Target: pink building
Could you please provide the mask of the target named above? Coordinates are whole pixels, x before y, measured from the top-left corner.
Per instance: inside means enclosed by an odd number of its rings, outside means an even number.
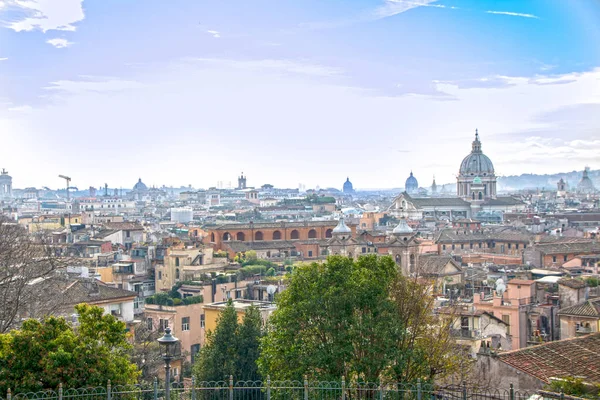
[[[526,347],[529,334],[527,331],[527,322],[529,309],[534,300],[535,290],[535,282],[532,280],[525,280],[513,279],[506,284],[506,291],[499,297],[497,293],[491,298],[483,298],[483,294],[474,297],[473,305],[476,310],[487,312],[493,315],[508,324],[507,332],[512,338],[512,349],[502,349],[505,350],[514,350]]]

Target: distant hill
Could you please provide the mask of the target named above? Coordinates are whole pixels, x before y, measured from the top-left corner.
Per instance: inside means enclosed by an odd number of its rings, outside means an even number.
[[[567,183],[569,188],[574,190],[581,179],[583,171],[573,171],[563,173],[539,175],[537,174],[524,174],[517,176],[508,176],[498,177],[497,181],[499,190],[514,190],[543,188],[553,190],[557,189],[557,183],[562,177]],[[596,188],[600,188],[600,170],[590,170],[589,175]]]

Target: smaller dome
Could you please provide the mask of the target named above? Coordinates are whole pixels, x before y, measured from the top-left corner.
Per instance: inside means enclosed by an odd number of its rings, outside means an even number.
[[[343,192],[345,193],[349,193],[353,192],[353,186],[351,182],[350,183],[349,179],[348,177],[346,181],[343,185]]]
[[[351,229],[345,224],[345,221],[343,215],[342,215],[339,220],[339,221],[338,225],[334,228],[332,232],[335,234],[350,233],[351,233]]]
[[[134,185],[133,190],[138,191],[145,191],[148,189],[146,185],[141,181],[141,178],[139,178],[138,182]]]
[[[408,192],[413,192],[417,190],[418,190],[418,183],[417,179],[413,176],[413,172],[411,170],[410,174],[405,183],[405,190]]]
[[[400,221],[398,225],[394,228],[392,233],[396,235],[404,235],[413,233],[413,229],[408,225],[405,218],[403,216]]]
[[[482,184],[482,181],[480,177],[478,176],[473,179],[473,184]]]

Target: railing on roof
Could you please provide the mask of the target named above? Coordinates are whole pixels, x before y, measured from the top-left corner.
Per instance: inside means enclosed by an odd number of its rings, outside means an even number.
[[[511,384],[509,388],[470,387],[465,384],[446,386],[423,384],[418,381],[414,384],[365,382],[327,381],[294,380],[284,381],[272,381],[268,378],[264,381],[235,381],[230,377],[221,381],[195,382],[193,378],[180,383],[172,383],[170,396],[174,400],[202,400],[207,399],[246,400],[296,399],[300,400],[317,399],[345,400],[354,399],[411,400],[473,400],[488,399],[493,400],[564,399],[570,397],[563,394],[536,390],[528,391],[515,390]],[[63,388],[62,384],[55,390],[21,393],[17,391],[13,395],[10,390],[6,393],[0,393],[0,400],[165,400],[164,386],[155,379],[153,384],[120,386],[111,386],[110,382],[104,387],[69,389]]]

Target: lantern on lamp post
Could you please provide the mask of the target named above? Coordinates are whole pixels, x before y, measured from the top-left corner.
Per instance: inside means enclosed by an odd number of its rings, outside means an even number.
[[[178,345],[179,341],[176,337],[171,334],[171,329],[167,326],[164,334],[161,338],[157,339],[161,349],[161,355],[165,363],[165,400],[170,400],[170,379],[171,381],[170,372],[171,367],[170,365],[171,361],[178,355]]]

